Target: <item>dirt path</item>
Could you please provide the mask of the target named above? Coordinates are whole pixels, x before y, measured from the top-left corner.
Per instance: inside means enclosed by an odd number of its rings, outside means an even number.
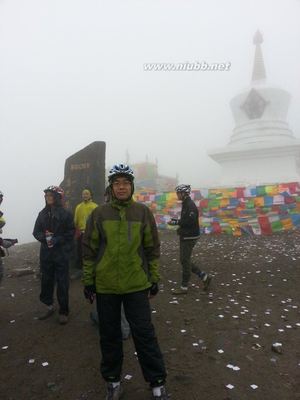
[[[209,295],[204,295],[195,276],[187,296],[173,298],[171,290],[180,279],[177,239],[173,233],[162,233],[161,292],[153,302],[153,319],[169,373],[168,385],[172,400],[289,400],[300,399],[300,250],[298,233],[288,233],[272,237],[244,238],[239,239],[227,236],[204,236],[195,249],[195,258],[202,264],[204,269],[215,274],[214,284]],[[37,268],[38,258],[38,245],[32,244],[15,247],[6,261],[6,275],[0,287],[0,372],[0,400],[77,400],[82,399],[93,400],[104,399],[104,385],[99,373],[99,341],[97,329],[90,323],[89,314],[91,308],[82,297],[82,287],[80,281],[72,281],[70,294],[71,312],[69,325],[59,326],[56,316],[46,321],[39,321],[35,318],[40,306],[38,299],[39,291],[39,280],[32,275],[17,277],[9,276],[16,267],[27,266]],[[125,380],[125,390],[124,399],[137,400],[151,399],[151,393],[142,379],[132,340],[124,342],[125,356],[123,374],[133,376],[130,380]],[[274,353],[270,348],[275,341],[282,343],[283,354]],[[226,388],[230,383],[234,389]],[[45,361],[50,365],[41,366]]]

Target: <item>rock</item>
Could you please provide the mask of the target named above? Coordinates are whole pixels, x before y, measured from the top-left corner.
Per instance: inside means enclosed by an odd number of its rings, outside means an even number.
[[[273,343],[271,348],[273,352],[274,352],[278,354],[282,354],[283,350],[282,352],[282,344],[280,343]]]
[[[51,382],[47,383],[48,390],[49,389],[54,392],[58,391],[59,390],[59,386],[55,384],[57,383],[54,382]]]

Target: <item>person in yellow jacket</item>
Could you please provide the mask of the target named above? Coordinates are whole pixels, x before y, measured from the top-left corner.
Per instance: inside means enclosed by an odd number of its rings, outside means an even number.
[[[92,201],[92,193],[90,189],[85,188],[82,192],[82,202],[77,205],[75,209],[74,222],[76,230],[75,236],[76,240],[77,256],[77,268],[82,270],[82,238],[85,231],[87,219],[92,212],[99,205]]]

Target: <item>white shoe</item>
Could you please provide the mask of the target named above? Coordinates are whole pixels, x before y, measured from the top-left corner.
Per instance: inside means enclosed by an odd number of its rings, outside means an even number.
[[[119,400],[121,397],[123,393],[123,390],[121,384],[119,384],[116,386],[115,387],[113,383],[107,383],[107,394],[105,398],[105,400]]]

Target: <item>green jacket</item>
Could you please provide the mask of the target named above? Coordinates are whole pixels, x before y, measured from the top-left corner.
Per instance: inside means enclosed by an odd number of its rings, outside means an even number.
[[[132,200],[121,204],[114,200],[110,203],[102,205],[93,210],[87,222],[86,230],[83,239],[83,282],[85,286],[96,284],[96,293],[124,294],[144,290],[159,280],[158,261],[160,254],[160,244],[155,220],[149,208]]]

